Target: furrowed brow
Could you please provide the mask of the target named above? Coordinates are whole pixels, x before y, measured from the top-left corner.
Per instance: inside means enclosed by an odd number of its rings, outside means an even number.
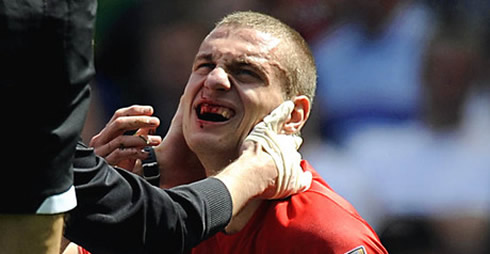
[[[196,56],[195,61],[201,60],[206,61],[212,61],[213,59],[213,58],[212,54],[208,53],[202,53],[204,54],[200,54]]]
[[[256,61],[256,59],[250,58],[237,58],[233,63],[233,65],[237,67],[243,67],[245,66],[256,70],[257,71],[263,72],[265,71],[263,67],[261,66],[259,62]]]

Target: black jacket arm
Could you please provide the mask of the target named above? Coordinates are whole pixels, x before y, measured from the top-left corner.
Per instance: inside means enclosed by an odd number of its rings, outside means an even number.
[[[69,215],[66,224],[65,237],[78,244],[95,254],[102,253],[181,253],[191,248],[225,227],[231,218],[232,208],[231,197],[225,185],[218,179],[210,178],[187,185],[165,190],[153,186],[140,177],[127,171],[111,167],[102,158],[95,156],[93,149],[78,144],[74,164],[74,182],[76,189],[78,206]]]

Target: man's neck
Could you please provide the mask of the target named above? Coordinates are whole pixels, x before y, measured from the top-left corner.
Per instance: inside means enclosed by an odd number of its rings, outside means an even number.
[[[207,176],[212,176],[217,174],[238,158],[238,153],[232,153],[224,151],[219,151],[209,149],[205,150],[194,151],[197,157],[204,168]]]

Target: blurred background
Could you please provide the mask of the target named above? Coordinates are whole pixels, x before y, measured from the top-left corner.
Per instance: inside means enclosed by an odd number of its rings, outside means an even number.
[[[312,115],[303,132],[305,143],[301,149],[303,155],[339,194],[345,197],[373,227],[390,253],[490,253],[490,0],[210,0],[206,1],[122,0],[99,0],[95,45],[97,76],[92,85],[93,95],[91,108],[83,135],[85,142],[102,129],[116,109],[134,104],[152,105],[161,121],[157,132],[164,137],[190,72],[193,59],[202,40],[220,18],[235,10],[254,10],[277,17],[300,32],[312,47],[318,69],[318,87]]]

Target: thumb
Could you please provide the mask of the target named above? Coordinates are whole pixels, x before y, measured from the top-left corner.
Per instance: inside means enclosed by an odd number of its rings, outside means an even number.
[[[278,133],[282,125],[291,113],[294,108],[294,104],[292,101],[288,100],[281,104],[268,115],[264,118],[263,122],[271,129],[276,133]]]
[[[182,125],[183,107],[184,96],[182,95],[180,98],[179,102],[178,107],[171,121],[171,126],[178,126]]]
[[[299,189],[302,193],[303,192],[309,189],[311,185],[312,181],[312,173],[308,171],[306,171],[300,175],[299,178],[299,182],[298,191]]]
[[[260,148],[260,143],[256,143],[251,139],[246,139],[242,144],[240,148],[240,155],[246,153],[250,153],[256,151]]]
[[[297,136],[293,134],[292,136],[291,134],[293,144],[294,144],[296,149],[297,151],[300,147],[303,141],[303,139],[299,136]]]

